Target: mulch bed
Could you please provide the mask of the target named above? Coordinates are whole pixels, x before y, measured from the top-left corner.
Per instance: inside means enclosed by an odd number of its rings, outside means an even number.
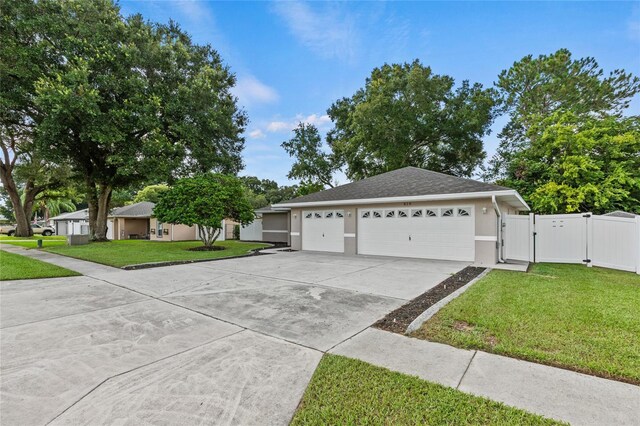
[[[203,246],[196,246],[198,247],[193,247],[186,250],[191,251],[218,251],[227,249],[225,247],[217,246],[209,246],[211,247]]]
[[[445,297],[467,284],[482,273],[486,269],[481,267],[473,267],[469,266],[448,278],[426,292],[393,311],[380,320],[375,323],[372,327],[396,333],[404,334],[408,326],[427,309]]]

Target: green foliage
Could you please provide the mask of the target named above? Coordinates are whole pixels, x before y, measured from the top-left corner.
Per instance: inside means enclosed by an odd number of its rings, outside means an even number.
[[[300,195],[305,195],[300,193],[300,189],[297,185],[289,186],[278,186],[277,182],[267,179],[262,179],[252,176],[239,177],[246,189],[246,195],[255,210],[273,204],[294,198]],[[324,185],[315,185],[320,188],[316,190],[324,189]]]
[[[165,184],[157,184],[155,185],[150,185],[143,188],[142,190],[138,191],[133,199],[133,203],[146,202],[150,202],[157,203],[161,194],[165,193],[169,188],[169,186]]]
[[[416,377],[395,372],[354,359],[336,355],[326,354],[320,362],[309,384],[291,424],[295,426],[302,425],[554,425],[560,423],[487,399],[467,394],[455,389],[426,381]]]
[[[156,262],[164,262],[185,261],[222,258],[249,254],[251,250],[265,247],[269,244],[253,243],[247,243],[228,240],[215,242],[215,246],[225,250],[207,251],[196,251],[188,250],[202,246],[199,241],[188,241],[160,242],[144,240],[116,240],[109,242],[100,242],[73,246],[63,245],[51,247],[49,242],[45,242],[45,251],[117,267],[121,267],[138,264]]]
[[[254,218],[253,208],[246,196],[245,188],[239,178],[227,175],[209,173],[179,180],[167,191],[161,194],[154,210],[154,215],[162,222],[189,225],[189,226],[198,225],[200,236],[205,246],[211,246],[217,238],[222,228],[222,220],[226,218],[232,219],[244,225],[252,222]]]
[[[81,274],[56,265],[20,255],[0,250],[0,262],[2,266],[0,269],[0,281],[9,280],[44,278],[60,277],[77,276]]]
[[[625,272],[602,268],[587,268],[582,265],[550,264],[535,264],[528,273],[495,270],[447,305],[428,321],[413,336],[469,349],[476,349],[566,368],[610,378],[640,384],[640,318],[637,313],[640,302],[640,276],[632,272]]]
[[[333,187],[332,176],[339,166],[333,155],[323,152],[322,139],[316,126],[310,124],[300,123],[294,130],[294,137],[288,141],[283,142],[281,145],[290,156],[296,158],[287,177],[325,186]]]
[[[454,79],[448,76],[434,74],[417,60],[412,63],[385,65],[373,70],[364,87],[349,98],[344,98],[334,103],[327,112],[336,126],[326,136],[336,158],[347,166],[346,174],[351,179],[360,179],[407,166],[414,166],[459,176],[469,176],[484,158],[482,138],[490,132],[489,128],[494,118],[496,101],[494,89],[483,89],[481,84],[464,81],[458,88],[454,88]]]
[[[139,14],[124,18],[112,0],[40,1],[17,0],[15,8],[9,7],[11,18],[2,20],[3,30],[3,66],[6,53],[8,67],[0,68],[3,73],[10,74],[11,86],[3,95],[2,104],[9,109],[8,120],[25,116],[36,125],[35,141],[48,160],[54,163],[69,161],[86,188],[91,230],[99,240],[104,237],[111,193],[114,188],[126,188],[150,181],[170,181],[179,177],[212,170],[227,173],[237,173],[242,167],[241,154],[244,144],[242,134],[246,121],[246,114],[239,110],[230,89],[235,83],[235,78],[213,47],[198,45],[172,21],[167,25],[146,22]]]
[[[514,188],[523,194],[535,212],[552,214],[591,211],[597,214],[619,209],[632,212],[640,213],[640,130],[640,117],[621,119],[611,116],[602,119],[592,118],[581,120],[573,113],[557,113],[530,127],[529,133],[536,133],[536,143],[514,153],[507,169],[508,177],[500,182]]]
[[[500,145],[497,153],[491,160],[485,177],[492,180],[508,177],[511,162],[515,153],[537,142],[538,132],[531,132],[532,127],[537,126],[541,121],[557,112],[570,112],[581,118],[602,118],[608,115],[620,116],[628,106],[633,96],[640,91],[640,79],[622,70],[615,70],[606,76],[593,57],[573,59],[570,50],[561,49],[550,55],[541,55],[535,58],[530,54],[514,64],[510,69],[502,71],[496,85],[503,103],[504,110],[509,116],[509,121],[500,133]]]

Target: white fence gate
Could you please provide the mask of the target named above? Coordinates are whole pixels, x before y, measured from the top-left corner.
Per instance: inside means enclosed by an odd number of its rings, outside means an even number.
[[[505,215],[503,223],[504,257],[508,259],[523,261],[529,261],[531,256],[532,248],[532,236],[533,215]]]
[[[584,263],[588,259],[587,250],[587,221],[589,214],[565,214],[561,215],[536,215],[534,220],[535,222],[535,258],[536,262],[570,263]]]
[[[518,215],[504,215],[503,220],[503,252],[505,260],[560,263],[579,263],[636,272],[640,274],[640,217],[632,218],[593,215],[589,213],[583,214],[537,215],[522,216]]]

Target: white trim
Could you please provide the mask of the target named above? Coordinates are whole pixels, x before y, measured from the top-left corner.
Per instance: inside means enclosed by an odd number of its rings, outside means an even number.
[[[290,232],[290,235],[293,236],[300,236],[300,232]]]
[[[493,242],[497,241],[497,237],[495,236],[475,236],[475,241],[493,241]]]
[[[346,233],[345,232],[344,237],[351,238],[355,238],[356,236],[356,234],[354,233]]]
[[[390,203],[413,202],[444,200],[453,200],[482,198],[494,196],[515,196],[521,202],[525,209],[530,210],[529,206],[515,190],[502,190],[500,191],[488,191],[446,194],[423,195],[417,196],[406,196],[379,198],[355,199],[309,202],[298,202],[278,204],[271,206],[278,208],[313,207],[350,205],[375,204]]]
[[[290,231],[286,230],[267,230],[263,229],[262,231],[263,233],[267,232],[272,233],[287,233]]]

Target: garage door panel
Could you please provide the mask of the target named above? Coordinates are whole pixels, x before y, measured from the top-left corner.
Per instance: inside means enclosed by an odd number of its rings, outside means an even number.
[[[303,212],[302,227],[302,249],[311,251],[344,252],[344,220],[342,211],[327,210],[325,211],[319,211]]]
[[[467,206],[453,206],[429,210],[438,216],[427,215],[422,208],[417,218],[413,216],[416,209],[405,209],[398,207],[393,217],[386,217],[391,208],[379,210],[383,212],[384,216],[379,218],[373,217],[373,210],[363,209],[358,213],[358,253],[362,254],[405,257],[473,261],[475,254],[475,226],[472,207]],[[402,209],[407,213],[407,217],[399,217],[398,211]],[[442,216],[443,212],[448,211],[454,216]],[[362,217],[366,211],[370,213],[368,217]]]

